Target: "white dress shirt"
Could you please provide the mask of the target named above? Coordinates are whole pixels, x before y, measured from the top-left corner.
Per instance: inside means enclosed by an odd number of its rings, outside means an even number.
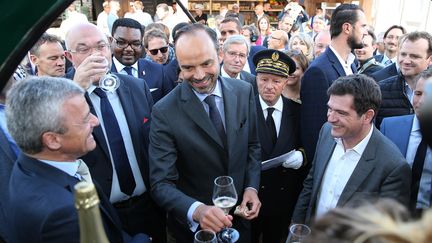
[[[416,208],[429,208],[430,204],[431,187],[432,177],[432,156],[431,149],[432,148],[428,147],[426,154],[424,165],[420,181],[419,192],[418,194]],[[410,166],[412,169],[412,167],[418,147],[422,139],[422,136],[420,130],[419,121],[417,117],[418,116],[414,116],[412,127],[410,134],[408,146],[407,148],[406,159]]]
[[[355,55],[351,53],[348,56],[347,60],[345,61],[332,46],[333,45],[329,45],[329,47],[333,52],[336,56],[342,66],[344,70],[346,75],[354,74],[351,68],[351,66],[355,59]]]
[[[316,216],[319,217],[331,209],[335,208],[342,193],[346,185],[358,163],[369,141],[373,131],[373,127],[372,125],[367,136],[351,149],[345,150],[342,139],[340,138],[335,138],[336,144],[335,148],[324,173],[319,194],[317,199],[318,203],[317,202]]]
[[[146,188],[143,180],[135,153],[128,125],[121,102],[118,96],[117,92],[107,92],[107,97],[112,107],[116,117],[124,143],[127,155],[132,171],[135,180],[136,186],[132,196],[136,196],[140,195],[146,191]],[[119,182],[112,156],[112,153],[108,143],[108,140],[100,107],[100,97],[93,92],[96,87],[97,86],[91,85],[87,91],[92,102],[93,106],[95,110],[100,123],[107,145],[113,170],[112,186],[111,191],[110,198],[110,202],[113,203],[122,201],[126,200],[130,197],[121,191]]]
[[[113,56],[112,60],[113,60],[114,63],[118,73],[126,75],[128,75],[128,74],[124,69],[126,66],[121,63]],[[131,70],[133,76],[137,78],[138,78],[138,62],[135,62],[132,66],[131,64],[132,69]]]
[[[272,114],[272,115],[275,125],[277,136],[278,138],[279,134],[282,116],[283,106],[283,101],[281,97],[280,96],[277,102],[276,102],[274,106],[268,106],[263,99],[259,95],[259,99],[264,116],[264,119],[267,119],[268,112],[267,108],[269,108],[271,107],[275,109]]]

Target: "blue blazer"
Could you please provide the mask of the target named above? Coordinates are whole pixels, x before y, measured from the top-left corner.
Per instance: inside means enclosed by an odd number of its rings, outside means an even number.
[[[397,116],[384,118],[382,122],[380,127],[380,131],[396,145],[399,149],[402,154],[406,157],[407,150],[412,126],[414,118],[414,114],[409,114],[411,115]]]
[[[250,51],[248,58],[248,63],[250,68],[250,72],[251,74],[256,75],[256,68],[253,62],[253,58],[256,53],[262,50],[266,50],[267,48],[263,46],[251,46]]]
[[[144,79],[148,86],[151,92],[153,99],[155,103],[171,91],[174,87],[174,83],[169,80],[166,76],[163,69],[163,65],[157,64],[143,58],[138,59],[138,76],[140,79]],[[113,63],[111,67],[111,71],[117,73],[118,71],[113,61]]]
[[[21,154],[13,168],[9,186],[10,203],[8,205],[8,222],[10,225],[10,229],[11,242],[79,242],[80,238],[79,233],[78,215],[74,203],[74,186],[78,181],[77,179],[56,168],[23,154]],[[98,193],[101,200],[100,208],[105,230],[110,241],[113,242],[123,242],[123,239],[120,220],[103,193]]]
[[[301,134],[302,140],[308,160],[311,161],[314,155],[320,129],[327,120],[327,103],[328,101],[327,90],[336,79],[346,75],[342,66],[336,56],[328,46],[324,53],[316,58],[311,64],[305,72],[301,82],[302,82],[300,94],[302,103],[301,108]],[[354,74],[357,72],[354,62],[351,68]]]
[[[10,240],[8,236],[8,230],[9,224],[7,220],[7,215],[6,217],[8,211],[6,207],[9,198],[8,189],[9,180],[14,163],[16,159],[16,155],[11,148],[8,140],[3,130],[0,127],[0,238],[3,238],[7,242]]]

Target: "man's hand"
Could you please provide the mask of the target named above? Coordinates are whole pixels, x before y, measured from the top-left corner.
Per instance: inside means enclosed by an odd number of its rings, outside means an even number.
[[[243,196],[243,200],[240,206],[241,208],[248,207],[249,209],[247,213],[249,214],[243,216],[243,218],[250,220],[257,217],[258,216],[261,205],[261,203],[259,199],[256,191],[251,188],[247,188],[244,192]]]
[[[201,228],[204,229],[208,229],[217,232],[221,231],[223,228],[232,226],[232,222],[233,218],[231,215],[225,215],[223,211],[221,209],[214,206],[210,206],[202,204],[202,205],[198,206],[194,212],[192,217],[194,221],[199,222]]]
[[[100,55],[91,55],[85,58],[81,64],[76,68],[74,77],[74,81],[84,89],[87,90],[92,83],[98,84],[100,78],[106,74],[108,70],[108,60],[104,56]]]

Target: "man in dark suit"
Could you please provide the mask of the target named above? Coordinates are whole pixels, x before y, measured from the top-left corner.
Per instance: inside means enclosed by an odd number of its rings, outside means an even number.
[[[180,29],[175,40],[177,58],[184,80],[169,94],[153,107],[149,150],[150,160],[150,175],[152,194],[159,205],[168,211],[168,226],[178,243],[193,242],[193,234],[198,226],[218,232],[223,228],[232,226],[240,232],[240,242],[250,242],[250,220],[258,215],[261,203],[258,198],[258,191],[260,172],[260,147],[257,132],[255,107],[252,86],[246,82],[219,77],[220,67],[218,57],[218,46],[216,34],[213,30],[198,24],[193,24]],[[221,209],[212,205],[212,194],[215,178],[222,175],[232,176],[238,196],[238,204],[248,212],[240,217],[225,215]]]
[[[230,36],[233,35],[240,35],[242,26],[237,18],[228,17],[223,20],[219,26],[219,30],[221,34],[220,40],[223,42]],[[243,69],[244,70],[254,75],[256,74],[255,69],[255,67],[253,63],[253,57],[258,51],[265,50],[266,48],[262,46],[251,46],[248,56],[248,60]]]
[[[305,181],[293,215],[293,222],[310,224],[314,217],[319,217],[332,208],[346,206],[387,197],[395,199],[407,206],[409,202],[410,191],[411,173],[409,166],[395,145],[381,134],[373,125],[373,121],[381,101],[381,95],[379,87],[373,79],[361,74],[359,75],[351,75],[337,79],[328,90],[329,99],[328,104],[328,121],[321,130],[316,152],[311,169]]]
[[[366,19],[365,15],[358,5],[352,4],[342,4],[337,7],[333,13],[330,30],[331,30],[331,42],[329,47],[327,47],[326,51],[314,60],[305,72],[301,82],[300,98],[302,102],[301,111],[301,136],[308,159],[312,159],[315,153],[315,149],[320,129],[326,121],[327,105],[328,97],[326,92],[334,80],[339,77],[351,74],[356,73],[355,56],[351,53],[352,49],[359,48],[363,46],[362,42],[363,36],[366,32]]]
[[[86,165],[79,157],[94,149],[97,145],[91,131],[99,124],[98,118],[92,114],[84,96],[84,90],[68,79],[44,77],[40,78],[35,77],[19,83],[13,87],[7,100],[7,119],[9,131],[23,153],[19,157],[13,168],[9,185],[8,223],[12,242],[80,242],[78,216],[74,203],[74,185],[81,180],[91,181],[91,174],[85,171]],[[122,232],[120,221],[115,211],[103,193],[99,193],[101,215],[106,234],[110,242],[128,242],[131,238]],[[149,242],[148,238],[140,234],[141,242]]]
[[[65,54],[71,61],[76,71],[71,78],[86,90],[86,98],[91,108],[91,112],[97,116],[101,122],[101,126],[94,129],[93,135],[97,144],[96,149],[84,156],[83,159],[87,162],[95,180],[101,185],[103,190],[115,207],[127,232],[131,234],[142,232],[149,234],[155,242],[165,242],[165,214],[152,200],[149,193],[150,187],[148,179],[148,137],[150,126],[150,116],[153,103],[147,84],[129,75],[115,74],[121,80],[118,89],[112,92],[105,92],[97,86],[99,78],[105,74],[111,63],[111,54],[106,36],[94,25],[86,23],[73,26],[66,36],[66,43],[69,51]]]
[[[243,35],[232,35],[227,38],[224,42],[222,49],[219,53],[220,53],[220,59],[223,63],[221,69],[221,76],[223,77],[243,80],[249,82],[254,88],[254,93],[257,94],[255,75],[249,73],[243,70],[245,64],[250,50],[250,45]]]
[[[174,87],[174,83],[169,81],[170,79],[166,76],[162,65],[150,61],[140,57],[143,55],[143,46],[142,41],[144,33],[140,23],[135,20],[127,18],[121,18],[114,21],[112,32],[111,47],[113,54],[113,62],[110,71],[132,76],[137,78],[144,79],[149,87],[152,96],[155,103],[171,91]]]
[[[299,151],[301,147],[300,134],[300,104],[281,96],[282,92],[288,81],[287,77],[293,73],[296,69],[295,63],[292,59],[282,52],[274,50],[265,50],[257,53],[254,58],[257,74],[258,95],[256,95],[256,104],[258,120],[259,136],[261,147],[262,160],[265,161],[296,150],[284,163],[274,168],[262,171],[259,197],[263,204],[257,219],[253,220],[252,227],[253,237],[252,242],[258,243],[261,236],[263,242],[281,242],[287,238],[288,230],[295,204],[302,188],[302,184],[307,174],[307,167],[303,166],[303,154]]]
[[[423,105],[425,93],[425,85],[432,82],[432,69],[427,69],[418,75],[415,87],[413,99],[413,105],[415,114],[400,116],[390,117],[383,119],[380,129],[383,134],[396,144],[400,151],[404,155],[412,170],[412,178],[410,208],[416,216],[421,216],[422,211],[430,207],[431,191],[432,163],[432,153],[430,148],[424,140],[420,128],[418,116],[419,116]]]

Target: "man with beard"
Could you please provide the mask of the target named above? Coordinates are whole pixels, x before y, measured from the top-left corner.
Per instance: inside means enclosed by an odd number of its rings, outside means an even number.
[[[258,138],[256,111],[252,86],[245,82],[219,76],[220,66],[218,56],[218,44],[216,32],[200,24],[193,24],[182,28],[177,32],[175,40],[176,54],[184,81],[153,107],[149,149],[150,161],[150,178],[153,198],[168,212],[167,224],[177,243],[189,243],[193,241],[193,235],[198,227],[218,232],[224,228],[234,226],[240,233],[239,242],[250,242],[250,220],[257,217],[261,205],[257,194],[260,178],[260,144]],[[215,178],[224,175],[232,176],[238,196],[238,202],[244,213],[240,216],[225,215],[220,208],[213,206],[212,195]]]
[[[362,48],[362,41],[363,37],[366,33],[366,17],[362,10],[358,5],[352,4],[342,4],[337,7],[333,13],[330,24],[331,42],[323,54],[316,58],[309,67],[304,74],[300,92],[302,104],[301,109],[301,136],[308,159],[312,159],[314,155],[319,132],[322,126],[326,121],[328,97],[326,93],[328,88],[338,77],[356,73],[355,56],[351,53],[352,49],[358,48]]]

